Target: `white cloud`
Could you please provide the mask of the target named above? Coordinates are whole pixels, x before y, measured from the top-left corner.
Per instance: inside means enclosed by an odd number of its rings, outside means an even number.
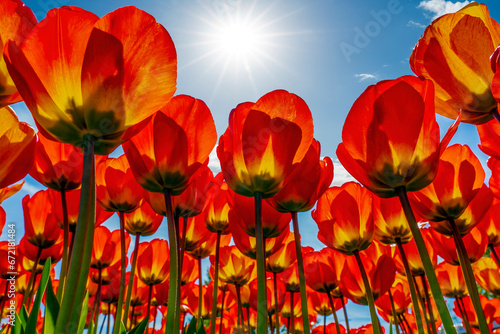
[[[445,14],[449,13],[453,13],[459,10],[471,2],[469,1],[457,2],[442,0],[424,0],[426,1],[421,1],[417,7],[422,9],[431,13],[431,18],[434,19]]]
[[[334,166],[334,177],[331,186],[340,186],[346,182],[355,181],[356,183],[356,179],[351,175],[349,173],[341,164],[338,160],[335,160],[333,164]]]
[[[416,22],[412,20],[410,20],[407,24],[408,27],[414,27],[424,29],[426,26],[425,25],[418,22]]]
[[[214,175],[220,172],[221,171],[220,162],[217,156],[217,154],[216,149],[217,151],[217,145],[212,151],[209,156],[209,161],[208,166],[212,171],[214,174]]]
[[[359,82],[361,82],[367,80],[375,80],[377,79],[376,75],[366,73],[362,73],[360,74],[355,74],[354,77],[359,78]]]
[[[21,190],[25,192],[31,196],[35,194],[37,192],[41,190],[42,190],[42,188],[25,182],[21,189]]]

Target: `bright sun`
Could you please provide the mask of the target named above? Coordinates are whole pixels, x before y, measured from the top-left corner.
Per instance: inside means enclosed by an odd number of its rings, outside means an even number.
[[[259,31],[251,23],[243,21],[229,21],[221,25],[216,34],[216,44],[220,52],[231,58],[238,58],[234,60],[248,59],[256,56],[258,53],[263,52],[263,37]]]

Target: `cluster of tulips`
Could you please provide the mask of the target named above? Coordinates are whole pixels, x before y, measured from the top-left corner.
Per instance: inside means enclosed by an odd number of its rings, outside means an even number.
[[[239,103],[231,112],[227,129],[218,141],[217,154],[222,172],[216,175],[208,168],[208,157],[219,139],[211,113],[205,102],[186,95],[174,95],[176,88],[176,51],[168,32],[150,15],[134,7],[121,8],[100,18],[76,6],[53,9],[38,24],[31,10],[17,0],[0,0],[0,36],[5,50],[0,65],[0,202],[19,191],[27,173],[47,188],[23,199],[24,234],[18,243],[12,240],[15,228],[0,206],[0,222],[9,240],[0,243],[0,305],[5,322],[1,333],[103,333],[194,333],[282,333],[383,333],[379,315],[398,333],[456,333],[450,311],[462,319],[467,333],[490,333],[500,317],[500,300],[479,294],[477,284],[492,295],[500,295],[500,120],[497,106],[500,96],[500,28],[483,5],[472,3],[456,13],[439,17],[425,31],[409,60],[415,75],[371,85],[354,103],[346,119],[336,157],[357,181],[332,188],[333,160],[321,156],[319,141],[315,141],[312,114],[303,99],[284,90],[272,91],[254,102]],[[461,122],[476,125],[492,175],[486,187],[483,166],[467,145],[449,143]],[[327,246],[319,251],[301,245],[298,214],[313,209],[312,216],[319,229],[318,239]],[[347,301],[368,305],[372,324],[350,329]],[[23,100],[31,112],[39,132],[19,120],[9,105]],[[436,113],[456,120],[441,139]],[[114,232],[102,225],[116,211],[121,227]],[[160,229],[168,230],[168,241],[158,238],[141,242],[141,237],[154,235]],[[209,282],[203,282],[202,259],[210,257]],[[121,144],[124,155],[108,157]],[[346,327],[340,325],[337,312],[342,309]],[[449,309],[443,297],[453,298],[454,310]],[[334,323],[326,325],[326,317],[333,313]],[[133,252],[127,257],[132,240]]]

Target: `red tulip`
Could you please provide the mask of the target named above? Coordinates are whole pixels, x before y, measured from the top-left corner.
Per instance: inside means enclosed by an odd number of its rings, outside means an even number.
[[[25,236],[27,240],[35,246],[42,248],[47,248],[52,246],[57,243],[61,242],[63,238],[62,234],[62,230],[58,227],[57,222],[53,213],[54,209],[51,204],[49,191],[40,191],[31,197],[27,194],[23,199],[23,206],[25,225]]]
[[[441,284],[441,288],[444,296],[451,298],[459,297],[463,297],[468,294],[466,284],[460,266],[454,265],[443,261],[437,265],[436,270],[436,274],[438,279]]]
[[[313,139],[313,128],[311,112],[305,102],[298,96],[283,90],[277,90],[269,93],[260,98],[255,104],[249,102],[241,104],[231,111],[229,118],[229,125],[225,133],[220,137],[217,153],[226,182],[233,191],[244,196],[253,197],[255,193],[262,193],[263,198],[270,198],[283,188],[285,178],[293,171],[295,164],[301,161],[309,148]]]
[[[138,251],[137,270],[137,275],[144,284],[150,286],[162,283],[169,277],[169,258],[167,254],[169,254],[169,247],[166,240],[158,239],[154,239],[150,242],[141,244]]]
[[[163,216],[157,214],[146,201],[143,201],[142,205],[132,212],[124,214],[124,227],[126,231],[130,234],[135,235],[148,236],[153,234],[157,231],[163,220]]]
[[[367,189],[354,182],[348,182],[339,187],[333,187],[326,191],[323,196],[319,199],[316,209],[312,211],[312,216],[318,225],[319,230],[318,235],[318,239],[326,245],[343,253],[349,255],[356,251],[360,251],[365,249],[372,243],[374,236],[374,224],[372,210],[372,196]]]
[[[397,238],[403,245],[413,238],[406,217],[404,213],[399,199],[395,198],[382,199],[378,197],[373,197],[373,210],[375,230],[375,239],[384,244],[396,244]]]
[[[214,179],[214,184],[211,190],[213,194],[208,201],[205,213],[206,217],[206,226],[209,231],[216,233],[229,234],[229,217],[230,206],[228,202],[229,191],[226,183],[223,179],[222,173],[219,173]]]
[[[309,287],[315,291],[325,293],[329,293],[334,290],[339,286],[341,278],[341,272],[343,269],[345,262],[345,257],[327,248],[325,248],[319,252],[317,251],[310,252],[304,255],[304,271],[306,275],[306,282]]]
[[[474,272],[477,283],[484,289],[489,292],[495,295],[500,295],[500,273],[496,264],[492,258],[485,257],[478,260],[474,265]]]
[[[456,245],[454,240],[432,230],[430,230],[431,241],[430,245],[434,248],[437,254],[447,262],[454,265],[460,265]],[[469,258],[471,263],[478,261],[484,254],[488,246],[488,239],[485,233],[477,229],[473,229],[471,232],[462,238]]]
[[[407,191],[416,191],[424,188],[432,182],[437,172],[440,151],[444,150],[458,126],[458,121],[453,125],[440,143],[439,127],[436,121],[434,103],[434,89],[431,81],[410,76],[406,76],[393,80],[383,81],[366,89],[353,105],[345,121],[342,134],[343,142],[337,147],[337,156],[348,172],[379,197],[393,197],[397,195],[395,188],[405,187]]]
[[[419,276],[425,274],[424,268],[414,240],[413,239],[408,243],[403,246],[404,252],[407,258],[410,270],[413,276]],[[432,241],[433,241],[430,230],[426,228],[420,230],[426,244],[426,248],[429,254],[430,259],[434,268],[436,267],[437,263],[437,256],[436,252],[432,246]],[[400,273],[404,274],[405,272],[400,252],[396,250],[393,257],[397,268]]]
[[[5,60],[10,73],[20,93],[33,115],[38,127],[47,137],[78,146],[82,144],[85,134],[90,133],[97,139],[95,153],[100,154],[108,153],[135,134],[144,125],[143,121],[169,101],[175,91],[176,71],[176,53],[171,39],[166,30],[148,14],[134,7],[121,8],[100,18],[91,13],[75,7],[64,7],[49,11],[46,18],[27,36],[24,42],[10,41],[5,49]],[[150,48],[152,42],[156,47]]]

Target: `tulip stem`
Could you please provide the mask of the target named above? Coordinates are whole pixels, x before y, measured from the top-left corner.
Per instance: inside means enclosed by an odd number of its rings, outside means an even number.
[[[126,325],[128,319],[130,304],[133,286],[134,278],[136,270],[136,267],[138,255],[138,250],[140,238],[140,233],[136,233],[135,238],[135,242],[133,255],[131,269],[127,288],[126,299],[123,318],[123,321]]]
[[[432,306],[428,289],[428,286],[425,277],[425,275],[420,275],[420,277],[423,287],[424,291],[425,299],[430,320],[432,332],[433,334],[437,334],[437,330],[434,316]]]
[[[126,274],[126,269],[127,265],[126,260],[127,259],[125,240],[125,220],[123,210],[118,212],[120,223],[120,241],[121,261],[120,284],[119,295],[117,305],[117,312],[113,329],[113,334],[118,334],[120,333],[122,314],[122,310],[123,308],[119,305],[123,305],[124,296],[125,292]]]
[[[243,320],[242,306],[241,299],[241,288],[239,284],[235,284],[236,293],[237,297],[238,317],[238,322],[237,320],[238,328],[238,332],[241,332],[242,330],[243,324],[242,326]]]
[[[392,311],[392,316],[394,320],[394,324],[396,328],[396,333],[399,334],[400,334],[398,323],[398,319],[395,307],[394,300],[392,294],[393,293],[389,290],[388,292],[391,305]]]
[[[60,274],[59,283],[56,296],[59,302],[61,302],[67,274],[68,269],[69,257],[69,224],[67,204],[66,194],[66,190],[62,189],[60,191],[62,207],[63,221],[63,253],[61,269]]]
[[[262,227],[262,194],[258,192],[254,193],[255,209],[255,229],[256,247],[257,275],[257,333],[262,334],[267,333],[267,296],[266,273],[263,232]]]
[[[294,305],[294,291],[290,291],[290,297],[291,321],[291,333],[294,334],[295,334],[295,322]]]
[[[348,317],[343,295],[341,295],[340,299],[341,299],[344,315],[346,324],[347,334],[350,334],[350,330]]]
[[[164,195],[167,218],[168,232],[170,251],[170,267],[169,290],[175,293],[169,293],[166,324],[166,334],[175,334],[179,332],[180,322],[180,284],[177,273],[179,257],[179,249],[177,245],[176,234],[176,229],[172,206],[171,191],[170,189],[164,189]]]
[[[415,317],[417,325],[418,333],[421,334],[425,334],[419,305],[418,298],[415,286],[412,275],[406,255],[400,238],[396,238],[396,244],[400,254],[402,260],[410,291],[410,294],[414,310]]]
[[[276,330],[278,334],[279,332],[280,325],[279,322],[279,304],[278,300],[277,281],[277,273],[275,272],[273,272],[273,276],[274,292],[274,296],[275,312],[275,316]],[[293,313],[293,308],[292,311]]]
[[[222,290],[222,295],[221,312],[220,321],[219,334],[222,334],[223,320],[224,311],[225,295],[226,290]]]
[[[84,159],[83,166],[81,194],[78,219],[74,239],[75,237],[73,252],[70,262],[69,270],[65,287],[62,301],[56,324],[55,333],[63,333],[76,331],[78,326],[90,268],[90,263],[92,251],[95,226],[95,206],[96,202],[95,179],[95,168],[94,147],[96,138],[89,134],[85,134],[83,140]]]
[[[439,313],[446,333],[451,334],[456,334],[456,330],[454,326],[448,309],[442,293],[430,258],[423,238],[412,210],[406,191],[406,187],[399,187],[394,190],[397,192],[399,198],[417,247],[431,291],[433,296]]]
[[[373,295],[371,289],[369,280],[360,256],[358,251],[354,251],[353,255],[354,255],[360,271],[364,285],[369,308],[370,310],[371,320],[373,328],[373,334],[380,334],[380,326],[378,318],[376,313]]]
[[[22,305],[26,305],[26,303],[30,300],[32,296],[32,292],[34,289],[34,284],[37,273],[37,268],[40,261],[41,254],[43,249],[39,247],[38,246],[37,254],[31,271],[30,276],[25,294],[23,296]],[[29,310],[29,303],[27,309]]]
[[[305,334],[309,334],[310,332],[309,321],[307,300],[306,287],[303,259],[301,243],[301,236],[299,231],[298,218],[297,212],[292,212],[291,214],[292,216],[294,235],[296,253],[298,269],[299,279],[300,295],[301,299],[302,317],[303,326]]]
[[[150,311],[151,305],[152,294],[153,286],[153,285],[151,285],[149,286],[148,297],[146,318],[149,324]]]
[[[458,296],[455,296],[455,301],[459,310],[462,319],[464,323],[465,331],[466,329],[466,334],[471,334],[471,330],[469,321],[466,313],[461,304],[461,301]]]
[[[493,260],[494,258],[495,262],[499,268],[500,270],[500,259],[498,255],[498,254],[493,246],[493,245],[490,244],[489,247],[491,252],[490,252],[493,256]]]
[[[203,288],[202,273],[202,259],[200,256],[198,259],[199,279],[199,284],[198,289],[199,287],[198,296],[198,319],[197,328],[199,328],[202,324],[202,314],[203,302],[202,304],[203,298],[203,291],[202,286]]]
[[[110,326],[111,316],[110,318],[111,310],[111,303],[108,303],[108,315],[107,328],[107,332],[105,333],[109,334],[110,330]]]
[[[214,275],[214,284],[212,304],[212,311],[210,325],[211,331],[210,329],[211,334],[215,334],[215,330],[217,314],[217,300],[218,292],[219,270],[220,247],[221,236],[221,232],[217,230],[217,235],[215,252]]]
[[[182,273],[183,264],[184,258],[185,248],[186,240],[187,220],[188,219],[187,217],[183,217],[182,224],[182,234],[180,240],[180,272]]]
[[[452,229],[455,243],[460,264],[465,280],[470,297],[477,315],[479,327],[481,333],[488,333],[489,331],[488,325],[485,316],[479,297],[478,289],[477,288],[475,279],[470,260],[468,256],[467,251],[463,242],[462,237],[454,220],[451,217],[448,221]]]
[[[336,327],[336,332],[339,333],[340,333],[340,328],[338,319],[332,296],[331,295],[330,291],[328,291],[327,294],[331,309],[333,314]]]
[[[98,286],[97,293],[96,293],[92,312],[93,316],[93,320],[95,327],[95,331],[97,331],[98,319],[99,312],[100,308],[100,301],[102,285],[102,270],[100,267],[98,270]]]
[[[246,307],[247,321],[248,333],[251,333],[250,316],[250,307],[248,306]]]
[[[323,320],[323,334],[326,334],[326,315],[324,315]],[[337,333],[339,333],[338,331]]]

